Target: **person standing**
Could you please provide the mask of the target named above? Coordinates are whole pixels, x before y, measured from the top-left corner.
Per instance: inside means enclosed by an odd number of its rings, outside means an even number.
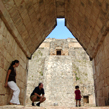
[[[36,87],[35,88],[32,93],[31,92],[30,98],[32,102],[32,106],[35,106],[34,103],[35,101],[39,101],[36,105],[39,106],[41,106],[39,105],[47,99],[44,97],[44,93],[45,94],[43,87],[43,84],[42,83],[38,83],[40,84]],[[42,93],[42,97],[41,95]]]
[[[75,90],[76,88],[75,93],[76,106],[77,108],[77,104],[79,100],[79,108],[81,105],[81,93],[79,89],[79,86],[75,86]]]
[[[8,70],[6,78],[5,87],[9,86],[11,90],[12,89],[13,90],[13,94],[12,98],[9,103],[11,105],[15,105],[13,104],[19,105],[20,104],[19,100],[19,96],[20,90],[17,85],[16,82],[16,67],[20,66],[19,65],[19,61],[18,60],[14,60],[14,62],[13,60]]]

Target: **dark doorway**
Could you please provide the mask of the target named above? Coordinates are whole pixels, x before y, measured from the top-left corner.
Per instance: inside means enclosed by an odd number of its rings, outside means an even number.
[[[83,99],[84,103],[89,103],[89,96],[83,96]]]
[[[57,53],[57,55],[61,55],[61,50],[58,50]]]

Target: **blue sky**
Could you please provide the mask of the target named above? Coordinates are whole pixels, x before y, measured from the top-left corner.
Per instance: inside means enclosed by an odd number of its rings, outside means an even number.
[[[74,37],[70,31],[69,31],[65,25],[65,19],[63,18],[58,18],[57,21],[57,25],[54,29],[46,38],[50,38],[61,39],[74,38]]]

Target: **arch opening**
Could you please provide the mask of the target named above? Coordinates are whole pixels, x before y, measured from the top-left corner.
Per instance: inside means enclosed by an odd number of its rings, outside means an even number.
[[[74,93],[75,89],[74,90],[75,85],[79,85],[82,95],[86,95],[87,96],[90,92],[93,100],[93,101],[89,100],[89,104],[91,105],[95,103],[94,100],[95,100],[94,94],[93,75],[92,77],[93,73],[91,63],[88,56],[76,39],[71,37],[73,37],[71,33],[70,37],[71,38],[60,39],[60,37],[59,36],[55,38],[56,32],[57,31],[53,30],[54,33],[50,33],[50,34],[44,41],[40,46],[35,52],[32,57],[32,58],[29,63],[29,73],[28,78],[27,97],[26,102],[27,104],[31,104],[30,99],[29,101],[28,97],[36,85],[36,80],[37,82],[43,82],[46,95],[45,96],[47,97],[48,101],[41,105],[45,106],[50,105],[54,106],[54,104],[58,104],[58,106],[75,106],[75,100],[74,102],[75,97]],[[82,99],[82,105],[84,105],[84,96]],[[71,99],[69,96],[70,94],[72,97]],[[62,36],[62,31],[60,35]],[[56,28],[60,29],[57,27],[56,27]],[[59,32],[61,31],[59,30],[58,30]],[[90,83],[90,85],[87,84]],[[72,92],[70,91],[71,89],[72,91]],[[64,19],[63,22],[64,24]],[[29,82],[32,81],[31,83]],[[51,38],[50,36],[51,34]],[[86,84],[86,88],[85,86]],[[69,87],[70,85],[70,89]],[[62,87],[62,91],[61,89]]]

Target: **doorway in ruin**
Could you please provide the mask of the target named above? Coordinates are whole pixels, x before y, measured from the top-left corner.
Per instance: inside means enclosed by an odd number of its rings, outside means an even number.
[[[83,96],[83,102],[85,103],[89,103],[89,96]]]
[[[26,104],[29,105],[27,104],[31,105],[31,102],[29,98],[30,95],[33,90],[38,84],[40,82],[44,83],[44,87],[46,95],[45,95],[47,99],[45,103],[42,104],[42,106],[53,106],[56,104],[59,106],[70,106],[75,107],[75,97],[74,93],[75,89],[74,90],[75,85],[79,85],[83,97],[85,94],[86,96],[90,94],[93,100],[92,102],[89,98],[89,104],[94,104],[94,93],[93,76],[92,65],[88,56],[81,46],[75,38],[59,39],[52,38],[48,38],[44,40],[44,41],[39,47],[33,55],[31,60],[29,62],[28,81],[27,91],[27,95]],[[82,99],[82,104],[84,104],[84,96]],[[62,88],[63,90],[60,89]]]
[[[61,55],[61,50],[57,50],[56,53],[57,55]]]

